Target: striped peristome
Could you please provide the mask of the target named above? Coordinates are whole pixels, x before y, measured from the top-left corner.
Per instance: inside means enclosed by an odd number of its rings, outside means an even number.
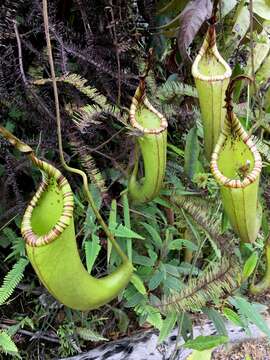
[[[42,181],[40,185],[28,206],[23,217],[21,228],[22,235],[26,242],[30,246],[41,246],[49,243],[55,240],[66,228],[69,225],[73,215],[74,202],[73,199],[73,194],[69,184],[65,177],[61,173],[61,172],[54,167],[48,163],[37,158],[32,154],[30,156],[33,163],[42,171],[43,175]],[[33,211],[38,203],[42,195],[46,190],[48,186],[50,178],[54,178],[58,185],[59,189],[62,193],[63,199],[63,209],[62,213],[60,217],[55,224],[48,233],[41,236],[39,236],[33,231],[32,227],[31,222]]]

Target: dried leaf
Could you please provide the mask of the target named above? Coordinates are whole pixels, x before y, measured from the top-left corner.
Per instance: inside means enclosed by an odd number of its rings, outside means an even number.
[[[181,56],[185,59],[189,58],[187,50],[204,21],[211,17],[212,9],[212,4],[211,0],[194,0],[189,2],[179,17],[180,25],[178,36],[178,46]]]

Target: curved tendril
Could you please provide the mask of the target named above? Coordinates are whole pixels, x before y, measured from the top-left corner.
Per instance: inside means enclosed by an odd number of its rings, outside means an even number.
[[[257,236],[261,223],[262,210],[258,200],[258,193],[259,181],[262,165],[261,157],[255,145],[250,138],[233,112],[232,95],[236,82],[243,79],[252,80],[244,75],[240,75],[231,81],[226,92],[226,105],[227,113],[224,126],[221,133],[212,155],[210,167],[214,177],[221,186],[221,195],[223,204],[225,211],[234,230],[243,242],[254,242]]]

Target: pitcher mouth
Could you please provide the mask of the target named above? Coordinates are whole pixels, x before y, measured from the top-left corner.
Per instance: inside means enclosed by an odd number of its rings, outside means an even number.
[[[201,80],[210,82],[217,81],[221,81],[231,77],[232,71],[230,67],[220,54],[215,43],[211,46],[211,41],[209,33],[209,29],[207,35],[207,36],[204,41],[203,45],[195,59],[193,64],[192,67],[192,73],[193,77],[198,79]],[[224,68],[224,73],[221,75],[212,75],[212,76],[201,74],[199,71],[199,63],[202,58],[209,48],[211,51],[213,55]]]
[[[160,122],[160,126],[157,128],[146,128],[139,124],[137,120],[135,115],[137,108],[139,105],[139,103],[135,96],[134,98],[133,96],[132,102],[130,108],[130,122],[132,126],[140,131],[145,134],[159,134],[166,130],[168,126],[168,124],[166,118],[158,111],[153,107],[147,98],[148,97],[143,97],[142,103],[153,113],[159,118]]]
[[[255,145],[249,136],[241,125],[239,121],[233,113],[232,124],[233,125],[229,125],[226,121],[222,130],[221,134],[212,154],[210,166],[212,173],[218,182],[222,185],[229,188],[244,188],[250,184],[256,181],[260,174],[262,167],[262,162],[260,154]],[[231,127],[247,146],[250,150],[252,154],[254,161],[254,165],[252,171],[245,176],[243,180],[237,179],[232,179],[227,177],[219,170],[218,163],[218,159],[220,151],[229,133]]]
[[[22,235],[28,246],[36,247],[48,244],[53,241],[62,234],[64,230],[68,227],[71,221],[73,214],[74,203],[72,190],[66,178],[61,173],[61,172],[49,164],[32,156],[32,160],[39,169],[44,172],[42,181],[39,187],[28,206],[23,217],[21,228]],[[31,223],[33,212],[41,197],[48,187],[50,178],[54,178],[63,196],[63,208],[60,217],[50,230],[45,235],[39,235],[34,232]]]

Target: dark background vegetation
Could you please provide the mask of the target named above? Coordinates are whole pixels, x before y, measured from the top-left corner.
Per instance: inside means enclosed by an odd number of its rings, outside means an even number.
[[[140,233],[149,235],[140,223],[145,220],[154,227],[167,245],[161,250],[153,239],[151,246],[145,246],[140,242],[134,242],[135,261],[142,284],[130,285],[122,298],[99,310],[88,314],[72,311],[58,304],[41,286],[30,265],[26,267],[23,279],[8,302],[0,307],[0,325],[3,330],[13,326],[11,334],[23,358],[44,359],[56,354],[66,356],[94,347],[105,338],[114,339],[151,326],[161,329],[162,315],[151,312],[153,306],[172,289],[179,291],[190,273],[196,278],[214,260],[221,259],[220,244],[226,240],[225,231],[233,238],[232,232],[224,221],[218,198],[218,189],[211,175],[202,151],[202,133],[198,104],[190,71],[192,62],[200,47],[207,28],[207,9],[212,2],[203,0],[193,18],[188,10],[182,17],[182,26],[179,30],[179,15],[189,1],[178,2],[182,5],[159,13],[166,3],[147,0],[90,0],[49,1],[50,31],[56,72],[64,81],[58,81],[65,157],[69,164],[85,168],[93,185],[92,189],[104,215],[108,218],[111,200],[117,199],[119,208],[118,219],[120,224],[123,218],[120,192],[125,189],[133,160],[134,134],[127,125],[128,109],[138,83],[139,75],[143,70],[149,48],[155,49],[155,61],[148,80],[148,94],[154,105],[165,114],[169,122],[168,139],[173,146],[168,151],[167,186],[196,194],[191,214],[172,213],[158,202],[131,210],[133,228]],[[0,123],[36,150],[39,156],[50,161],[62,171],[58,150],[53,93],[50,81],[41,81],[50,78],[42,14],[42,3],[37,0],[4,0],[0,6]],[[12,148],[4,139],[0,138],[0,280],[24,254],[24,247],[19,228],[22,214],[35,190],[40,178],[27,159]],[[248,67],[251,50],[250,40],[256,43],[262,41],[260,35],[263,29],[269,34],[269,29],[264,24],[264,19],[254,12],[253,37],[249,36],[250,23],[241,38],[233,32],[241,0],[217,23],[218,43],[220,50],[233,69],[235,74],[252,71]],[[269,104],[265,100],[269,93],[269,79],[257,80],[257,88],[250,104],[246,103],[246,86],[239,90],[235,100],[250,107],[250,117],[254,126],[253,134],[261,141],[260,148],[267,166],[263,176],[262,197],[266,199],[265,214],[269,205],[268,171],[269,151]],[[79,233],[78,244],[82,258],[85,263],[84,236],[91,225],[82,193],[80,179],[65,172],[80,205],[75,212],[76,228]],[[100,276],[106,271],[106,257],[107,239],[99,229],[101,249],[93,274]],[[255,250],[261,254],[268,229],[265,228],[255,248],[246,247],[241,255],[236,249],[235,255],[241,263]],[[170,242],[178,238],[186,239],[189,250],[195,254],[196,261],[192,269],[186,250],[167,246]],[[190,176],[185,161],[192,147],[197,162],[195,178]],[[195,127],[197,132],[189,149],[186,145],[187,134]],[[82,114],[80,109],[88,104],[91,108],[89,115]],[[158,28],[176,18],[176,23],[164,29]],[[69,74],[78,74],[69,81],[64,80]],[[239,108],[238,114],[243,120],[246,114]],[[193,220],[202,216],[200,227]],[[204,242],[207,231],[213,234]],[[223,225],[216,230],[215,221]],[[143,282],[148,289],[145,295]],[[265,270],[263,262],[259,270]]]

